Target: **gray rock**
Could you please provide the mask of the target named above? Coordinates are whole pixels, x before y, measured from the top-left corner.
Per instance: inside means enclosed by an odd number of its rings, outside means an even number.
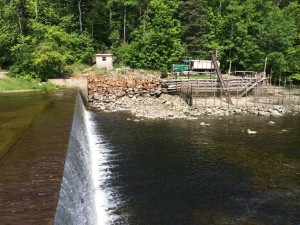
[[[279,116],[284,116],[282,114],[275,110],[274,109],[271,113],[271,116],[276,116],[274,117]]]
[[[206,107],[205,112],[211,114],[213,111],[213,109],[211,108],[207,108]]]
[[[234,112],[236,114],[241,114],[242,112],[242,110],[238,108],[239,109],[235,109]]]
[[[266,116],[266,117],[271,115],[271,113],[269,112],[264,111],[260,111],[259,110],[258,115],[262,116]]]

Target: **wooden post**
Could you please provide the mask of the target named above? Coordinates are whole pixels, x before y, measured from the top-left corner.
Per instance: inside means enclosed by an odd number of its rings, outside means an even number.
[[[227,86],[228,90],[227,89],[229,97],[231,101],[233,101],[231,100],[230,95],[230,87],[228,83],[227,82]],[[229,104],[230,104],[227,100],[228,106],[229,108]],[[232,104],[234,103],[231,102],[231,103]]]
[[[214,68],[217,74],[221,89],[223,90],[225,96],[228,103],[232,105],[233,104],[231,100],[227,90],[226,89],[223,79],[219,66],[217,62],[217,53],[216,51],[212,51],[211,53],[212,59],[214,66]]]
[[[273,106],[275,102],[275,96],[276,98],[275,93],[275,91],[276,79],[274,79],[274,86],[273,99]]]
[[[284,105],[284,102],[286,90],[286,79],[285,77],[283,90],[282,94],[283,92],[282,99],[282,105]]]
[[[267,92],[265,93],[266,97],[265,102],[265,104],[266,106],[268,101],[269,103],[268,98],[268,89],[267,87]]]
[[[217,91],[216,87],[212,88],[214,89],[214,108],[216,105],[216,91]],[[213,83],[211,81],[211,86],[213,86]]]
[[[299,111],[300,103],[300,89],[298,89],[298,93],[299,91],[298,96],[298,109]]]
[[[220,99],[219,97],[220,101],[220,108],[222,105],[222,91],[218,90],[220,91]],[[217,88],[220,89],[220,87]]]
[[[205,109],[207,105],[207,81],[205,81]]]
[[[253,103],[255,108],[256,104],[256,100],[257,88],[257,84],[255,88],[254,86],[254,93],[253,98],[254,96],[254,100]],[[256,84],[257,82],[257,77],[256,79]]]
[[[292,81],[290,81],[289,90],[289,104],[290,106],[290,102],[291,92],[291,85]]]
[[[239,89],[237,89],[236,98],[236,107],[238,107],[239,93]]]
[[[246,97],[245,106],[247,106],[248,101],[248,97],[247,84],[245,84],[246,88]]]

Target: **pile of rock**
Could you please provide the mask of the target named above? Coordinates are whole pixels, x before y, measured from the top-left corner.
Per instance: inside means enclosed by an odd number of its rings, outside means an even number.
[[[182,100],[178,96],[174,96],[163,94],[159,97],[152,96],[148,97],[136,96],[131,97],[125,96],[116,100],[115,102],[105,103],[107,102],[99,102],[90,105],[94,108],[102,110],[114,111],[115,110],[128,110],[134,115],[138,117],[151,118],[159,118],[168,119],[185,118],[189,117],[190,113],[191,107],[189,106]]]
[[[93,76],[88,76],[88,90],[89,102],[93,104],[102,103],[113,103],[118,99],[122,97],[127,96],[130,98],[140,96],[148,97],[151,96],[160,96],[162,92],[161,81],[159,77],[154,75],[150,76],[122,75],[112,75],[108,76],[98,75]]]

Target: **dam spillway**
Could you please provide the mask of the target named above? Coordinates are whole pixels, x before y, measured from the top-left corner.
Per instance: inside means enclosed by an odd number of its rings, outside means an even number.
[[[107,173],[105,167],[105,147],[102,156],[96,154],[100,147],[99,140],[93,133],[93,125],[91,121],[91,114],[85,107],[83,101],[84,97],[72,90],[47,93],[36,92],[17,94],[5,94],[0,96],[0,170],[0,224],[103,224],[107,223],[107,216],[104,207],[108,205],[106,199],[108,192],[102,192],[98,181],[105,180]]]
[[[93,129],[90,112],[86,110],[81,96],[78,94],[77,96],[71,134],[66,161],[64,169],[63,181],[62,181],[59,200],[57,207],[54,225],[75,224],[89,224],[93,225],[106,223],[107,218],[105,206],[105,193],[101,188],[100,182],[101,176],[105,178],[105,172],[100,172],[101,163],[105,162],[105,158],[102,154],[100,158],[100,152],[99,138],[93,133]]]

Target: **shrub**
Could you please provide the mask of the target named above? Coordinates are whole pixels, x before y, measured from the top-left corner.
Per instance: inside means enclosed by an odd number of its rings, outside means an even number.
[[[67,72],[66,66],[75,62],[84,63],[91,59],[93,53],[92,40],[87,34],[68,33],[60,27],[42,24],[37,22],[32,22],[32,29],[36,32],[32,32],[37,35],[20,36],[16,45],[11,48],[12,56],[14,59],[14,64],[10,67],[10,72],[13,76],[20,75],[20,76],[29,75],[34,78],[39,78],[44,81],[50,78],[58,77]]]

